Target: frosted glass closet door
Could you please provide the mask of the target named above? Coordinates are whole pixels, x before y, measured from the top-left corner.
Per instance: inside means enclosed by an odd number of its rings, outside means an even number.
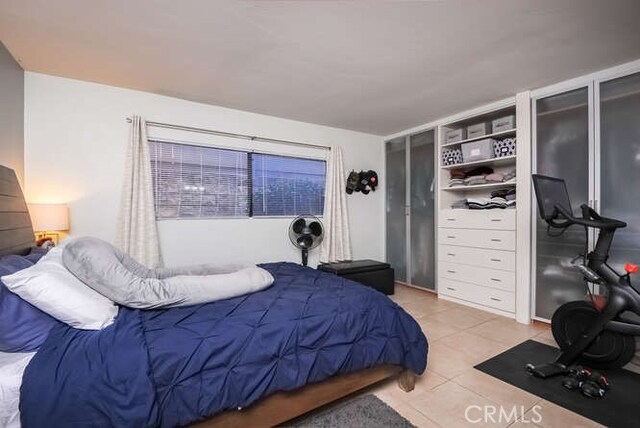
[[[433,290],[435,289],[435,254],[434,193],[433,183],[434,177],[434,147],[435,132],[431,130],[410,137],[410,193],[411,197],[410,222],[411,284]]]
[[[565,179],[572,204],[575,210],[582,204],[589,201],[589,134],[588,89],[584,88],[536,100],[536,160],[535,169],[537,173]],[[583,298],[585,292],[582,277],[575,269],[570,267],[570,260],[584,251],[585,239],[584,231],[576,227],[569,228],[561,237],[548,237],[547,226],[540,218],[537,209],[535,213],[536,252],[535,317],[550,319],[557,307],[566,302]]]
[[[600,90],[600,202],[599,208],[604,216],[624,220],[628,226],[617,231],[613,242],[610,263],[621,271],[625,262],[640,263],[640,73],[601,83]]]
[[[403,282],[407,282],[407,273],[406,206],[406,143],[404,137],[386,143],[386,171],[384,179],[386,183],[386,249],[387,261],[395,270],[395,280]]]

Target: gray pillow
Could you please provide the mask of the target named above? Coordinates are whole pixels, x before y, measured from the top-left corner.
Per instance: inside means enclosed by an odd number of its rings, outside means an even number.
[[[150,309],[191,305],[226,299],[268,288],[274,281],[270,273],[254,265],[225,265],[221,266],[201,265],[177,268],[149,269],[137,262],[122,251],[102,240],[90,237],[84,237],[71,240],[64,246],[63,259],[64,266],[81,281],[102,295],[123,306],[142,309]]]

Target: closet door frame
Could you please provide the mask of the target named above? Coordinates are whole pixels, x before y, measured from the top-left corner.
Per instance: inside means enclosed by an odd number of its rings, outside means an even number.
[[[532,129],[531,144],[531,172],[536,173],[537,157],[537,140],[536,103],[539,99],[583,88],[588,88],[588,101],[590,105],[588,109],[589,131],[589,192],[590,206],[599,212],[601,197],[601,146],[600,84],[605,82],[640,72],[640,60],[628,63],[579,77],[546,87],[531,91],[531,125]],[[540,321],[549,322],[549,320],[535,316],[536,298],[536,255],[537,241],[535,231],[535,220],[538,215],[537,205],[534,192],[531,191],[531,213],[532,219],[530,223],[531,251],[531,318]],[[589,231],[589,250],[593,249],[598,234],[593,230]]]
[[[594,207],[596,183],[594,173],[595,162],[599,162],[599,153],[596,153],[595,144],[594,82],[592,79],[586,80],[581,80],[570,81],[541,90],[532,92],[531,103],[531,174],[537,173],[537,154],[538,150],[537,131],[537,104],[538,100],[576,90],[587,88],[588,134],[588,190],[589,206]],[[531,284],[530,307],[531,319],[548,323],[550,320],[536,315],[537,267],[537,247],[536,224],[539,213],[535,193],[532,188],[531,196],[530,246],[531,250],[531,261],[530,278]],[[593,248],[594,232],[590,229],[588,237],[588,246],[590,252]],[[532,187],[532,182],[528,185]]]
[[[406,285],[412,285],[412,279],[411,275],[412,271],[411,236],[411,155],[411,147],[410,145],[411,135],[406,135],[405,138],[405,215],[405,231],[406,241],[405,239],[406,281]]]
[[[594,90],[594,133],[595,137],[594,146],[595,153],[594,162],[594,209],[599,212],[601,208],[601,151],[601,113],[600,104],[601,100],[600,87],[602,83],[640,73],[640,60],[633,63],[605,71],[596,75],[593,80]]]
[[[438,290],[438,260],[437,256],[438,246],[438,235],[437,231],[438,225],[438,203],[437,192],[439,183],[438,168],[440,155],[438,150],[439,130],[439,126],[433,126],[406,135],[407,176],[406,186],[407,238],[406,244],[407,264],[407,285],[429,292],[437,294]],[[434,258],[434,280],[433,289],[426,288],[412,283],[411,246],[411,170],[412,166],[411,161],[411,137],[433,131],[434,139],[433,146],[434,154],[434,158],[432,186],[434,194]]]
[[[389,192],[388,179],[386,175],[388,158],[387,160],[387,144],[392,142],[401,138],[404,139],[405,149],[405,202],[403,212],[405,219],[405,258],[407,257],[408,251],[408,246],[407,242],[408,238],[406,234],[408,230],[408,214],[407,206],[408,206],[406,198],[407,192],[406,188],[407,184],[407,177],[409,172],[406,163],[407,159],[406,156],[407,142],[408,136],[404,135],[400,135],[392,138],[388,138],[383,141],[383,164],[385,175],[382,179],[384,185],[383,208],[385,214],[384,225],[384,240],[383,244],[385,261],[389,261],[388,243],[389,239],[389,231],[387,225],[388,215],[388,197],[387,192]],[[396,281],[407,285],[407,281],[400,281],[393,279]],[[405,260],[405,267],[408,267],[409,260]],[[392,266],[392,268],[397,269],[396,267]]]
[[[427,288],[412,284],[411,235],[411,170],[412,166],[411,161],[411,137],[413,136],[432,131],[434,134],[434,169],[433,188],[435,193],[438,188],[439,182],[438,173],[439,157],[438,143],[439,139],[439,130],[437,126],[433,126],[401,136],[404,140],[405,148],[405,204],[404,208],[406,241],[405,246],[406,272],[406,278],[405,285],[417,288],[433,293],[437,293],[437,271],[438,269],[437,256],[434,265],[434,278],[436,278],[433,290]],[[438,219],[438,198],[434,196],[434,227],[437,231]],[[387,248],[388,231],[385,224],[385,258],[388,259]],[[437,255],[438,244],[437,239],[438,234],[434,232],[434,249]],[[385,151],[384,161],[386,167],[386,149]],[[391,140],[393,139],[386,139],[385,144]],[[385,216],[386,214],[386,204],[385,206]],[[385,192],[389,190],[385,189]]]

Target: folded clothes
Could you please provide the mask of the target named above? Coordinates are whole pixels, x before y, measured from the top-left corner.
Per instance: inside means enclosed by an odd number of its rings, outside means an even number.
[[[486,179],[487,182],[503,182],[504,180],[504,176],[503,174],[498,172],[494,172],[494,173],[486,175],[485,179]]]
[[[507,196],[505,195],[508,195],[510,189],[499,189],[491,192],[491,197],[499,197],[503,198]]]
[[[463,179],[457,178],[453,178],[449,180],[449,187],[460,186],[464,186],[465,184],[465,180]]]
[[[506,204],[495,203],[491,202],[484,204],[479,204],[471,202],[468,203],[469,209],[502,209],[507,208]]]
[[[465,184],[469,186],[480,185],[480,184],[484,184],[488,183],[484,175],[479,175],[477,176],[472,176],[464,180]]]
[[[508,181],[516,177],[516,169],[514,169],[504,173],[503,181]]]
[[[467,198],[467,204],[470,209],[497,209],[495,208],[503,209],[508,207],[511,205],[515,205],[515,201],[507,201],[504,197],[494,196],[490,198],[485,197],[477,198]]]
[[[450,178],[463,179],[466,177],[466,170],[461,168],[455,168],[450,170]]]
[[[510,200],[500,197],[494,197],[490,198],[486,197],[481,197],[477,198],[471,198],[454,201],[451,205],[451,209],[471,209],[475,210],[498,209],[515,208],[516,202],[515,200]]]
[[[483,176],[488,174],[492,174],[494,171],[493,169],[487,166],[481,166],[468,170],[466,174],[466,178],[474,176]]]
[[[459,200],[452,203],[451,206],[452,209],[467,209],[468,207],[466,198],[462,200]]]

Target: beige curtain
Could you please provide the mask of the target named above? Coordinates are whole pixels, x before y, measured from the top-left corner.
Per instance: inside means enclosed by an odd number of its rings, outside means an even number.
[[[139,262],[148,267],[153,268],[162,267],[162,262],[154,206],[154,200],[149,148],[146,132],[146,123],[144,119],[138,116],[133,116],[131,123],[130,135],[125,162],[125,172],[116,233],[116,245]]]
[[[332,262],[352,259],[348,213],[346,202],[346,177],[344,171],[342,151],[339,147],[332,147],[327,158],[327,172],[325,194],[325,201],[323,219],[325,230],[325,235],[321,245],[320,258],[320,262]]]

